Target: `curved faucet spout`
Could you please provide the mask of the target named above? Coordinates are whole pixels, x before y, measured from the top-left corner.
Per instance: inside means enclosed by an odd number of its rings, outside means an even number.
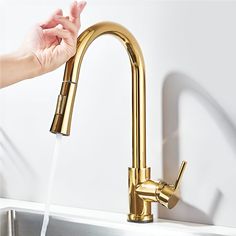
[[[75,56],[70,59],[66,64],[63,81],[60,94],[58,97],[57,108],[51,128],[51,132],[56,133],[60,133],[64,135],[70,135],[71,123],[76,92],[79,76],[81,64],[85,53],[91,43],[98,37],[105,34],[110,34],[115,36],[122,42],[128,53],[130,60],[132,72],[132,149],[133,161],[132,168],[146,168],[146,116],[145,73],[144,59],[140,48],[134,36],[124,27],[118,24],[110,22],[103,22],[94,25],[85,30],[78,38],[77,43],[77,48]]]

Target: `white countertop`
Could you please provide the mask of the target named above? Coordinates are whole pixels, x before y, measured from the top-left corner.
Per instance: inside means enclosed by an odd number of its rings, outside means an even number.
[[[130,223],[126,221],[127,217],[126,214],[98,211],[91,210],[78,208],[67,207],[52,205],[51,208],[51,215],[58,218],[68,217],[73,220],[81,223],[102,226],[110,228],[122,229],[126,230],[137,231],[145,235],[149,234],[162,233],[165,235],[179,235],[183,236],[191,235],[214,236],[212,235],[221,236],[236,236],[236,228],[227,227],[215,226],[174,221],[159,219],[156,222],[147,224],[140,224]],[[0,209],[9,208],[18,209],[22,209],[28,211],[34,211],[43,212],[45,205],[37,203],[0,198]]]

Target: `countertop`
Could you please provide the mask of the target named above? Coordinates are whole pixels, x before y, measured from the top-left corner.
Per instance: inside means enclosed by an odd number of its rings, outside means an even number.
[[[58,218],[69,217],[77,222],[88,224],[97,225],[112,228],[120,229],[142,232],[146,235],[151,234],[156,234],[158,231],[158,236],[162,233],[165,235],[179,235],[183,236],[186,235],[219,236],[236,236],[236,228],[217,226],[199,224],[176,221],[172,221],[160,219],[152,223],[146,224],[138,224],[130,223],[126,221],[127,217],[126,214],[108,212],[76,208],[53,205],[51,207],[51,215]],[[44,205],[39,203],[30,202],[7,199],[0,198],[0,209],[12,208],[17,210],[18,209],[22,209],[28,211],[36,211],[42,213],[44,209]]]

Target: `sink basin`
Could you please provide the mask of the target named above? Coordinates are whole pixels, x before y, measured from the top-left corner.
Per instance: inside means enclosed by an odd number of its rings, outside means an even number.
[[[43,215],[39,213],[34,212],[29,212],[22,210],[7,209],[0,212],[0,236],[39,236],[43,219]],[[47,236],[109,236],[126,236],[130,235],[130,232],[125,231],[117,229],[87,224],[76,222],[76,219],[61,217],[51,216],[47,232]]]

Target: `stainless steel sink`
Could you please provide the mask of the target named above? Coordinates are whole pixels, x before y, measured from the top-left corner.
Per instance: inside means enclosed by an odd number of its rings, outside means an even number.
[[[42,214],[29,212],[22,210],[7,209],[0,211],[0,236],[40,236],[41,227],[43,219]],[[109,228],[90,224],[79,223],[72,219],[65,219],[58,217],[50,216],[50,222],[48,227],[47,236],[109,236],[127,236],[131,234],[122,230]]]
[[[117,219],[118,223],[116,221],[112,216],[110,218],[106,216],[104,220],[102,213],[100,217],[88,215],[74,216],[68,216],[57,214],[51,216],[46,236],[157,236],[224,236],[235,235],[236,231],[233,229],[229,231],[229,227],[223,230],[227,234],[221,234],[217,227],[207,232],[204,225],[198,225],[187,223],[186,225],[177,223],[168,223],[168,222],[159,220],[158,225],[154,223],[150,224],[140,224],[128,223],[123,219]],[[31,210],[15,208],[9,208],[5,209],[0,209],[0,236],[40,236],[41,228],[43,220],[43,216],[41,212]]]

